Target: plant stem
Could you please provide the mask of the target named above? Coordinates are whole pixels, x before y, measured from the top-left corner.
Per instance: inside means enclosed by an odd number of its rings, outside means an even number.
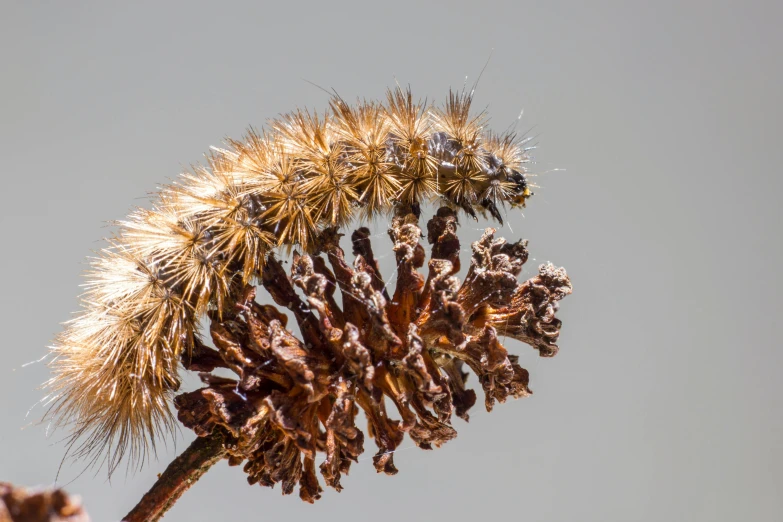
[[[136,506],[123,518],[123,522],[157,522],[191,486],[211,467],[225,456],[226,451],[224,447],[222,434],[217,430],[213,434],[206,437],[198,437],[184,452],[171,462],[152,487],[142,498]]]

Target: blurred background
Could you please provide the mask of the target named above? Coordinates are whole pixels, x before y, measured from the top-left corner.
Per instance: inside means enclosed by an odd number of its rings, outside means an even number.
[[[45,362],[35,363],[77,306],[85,258],[110,231],[105,222],[124,217],[133,205],[147,205],[146,194],[202,158],[209,146],[296,107],[325,109],[329,96],[308,82],[336,90],[346,99],[382,97],[395,80],[432,101],[443,102],[449,87],[472,84],[492,52],[475,97],[476,107],[489,109],[493,129],[504,130],[525,110],[517,129],[537,135],[535,194],[524,213],[514,213],[497,235],[530,239],[531,258],[523,276],[530,277],[545,260],[567,268],[575,293],[561,303],[561,351],[554,359],[539,359],[527,345],[510,345],[530,373],[534,396],[500,405],[489,415],[476,405],[469,424],[454,419],[459,437],[433,452],[420,451],[407,439],[395,456],[398,476],[377,475],[371,461],[375,443],[367,441],[363,460],[353,466],[340,495],[328,488],[315,506],[245,482],[243,471],[220,462],[177,503],[165,520],[341,520],[514,519],[541,521],[769,521],[783,519],[783,432],[780,335],[781,175],[781,4],[777,2],[317,2],[307,3],[261,2],[5,2],[0,22],[0,150],[2,154],[1,254],[0,479],[30,486],[57,483],[81,495],[94,521],[120,520],[194,436],[186,429],[138,473],[107,475],[63,459],[65,432],[46,433],[38,386],[49,377]],[[383,222],[376,222],[375,248],[389,274],[393,264]],[[465,250],[489,223],[462,219],[461,239]]]

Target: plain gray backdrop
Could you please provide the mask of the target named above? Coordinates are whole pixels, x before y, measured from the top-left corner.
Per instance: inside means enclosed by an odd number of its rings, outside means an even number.
[[[133,205],[146,205],[145,195],[203,157],[209,146],[296,107],[324,109],[329,96],[306,81],[337,90],[344,98],[381,98],[396,79],[422,97],[442,102],[449,87],[473,82],[494,48],[476,95],[477,107],[488,107],[494,129],[503,130],[525,109],[519,128],[538,135],[536,196],[499,231],[508,238],[528,237],[532,254],[525,276],[546,260],[566,267],[576,290],[562,304],[561,352],[553,359],[539,359],[527,346],[511,345],[531,374],[534,396],[500,405],[489,415],[478,404],[469,424],[454,420],[460,437],[434,452],[420,451],[407,439],[395,457],[398,476],[377,475],[371,463],[372,441],[338,494],[329,489],[314,506],[271,489],[247,486],[242,470],[219,463],[178,502],[165,520],[372,520],[693,521],[783,521],[783,432],[780,337],[781,167],[781,7],[779,2],[339,2],[27,2],[3,0],[0,27],[1,254],[0,479],[26,485],[53,484],[64,449],[61,432],[46,437],[40,406],[25,414],[43,395],[36,387],[49,376],[45,363],[22,365],[38,359],[77,305],[85,256],[102,245],[107,220],[122,218]],[[106,480],[104,470],[79,475],[81,464],[64,464],[58,483],[81,495],[95,521],[119,520],[193,435],[185,430],[139,473]],[[487,224],[463,219],[462,237],[465,249]],[[391,245],[379,236],[375,251],[387,255]]]

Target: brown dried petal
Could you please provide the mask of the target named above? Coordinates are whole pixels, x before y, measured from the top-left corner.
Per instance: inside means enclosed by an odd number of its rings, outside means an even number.
[[[500,344],[495,329],[491,327],[486,327],[480,336],[471,339],[467,344],[465,350],[465,360],[478,376],[485,393],[485,404],[487,411],[491,411],[496,400],[502,403],[510,395],[516,398],[529,395],[533,392],[528,388],[529,378],[529,373],[510,360],[506,349]]]
[[[385,286],[377,259],[375,257],[370,240],[370,229],[363,227],[357,230],[352,234],[351,239],[353,247],[352,253],[363,261],[367,265],[362,269],[372,276],[372,285],[375,290],[381,292],[388,301],[389,297],[386,291]]]
[[[399,421],[390,419],[386,413],[386,409],[380,394],[372,395],[364,390],[358,390],[357,401],[364,411],[368,419],[370,436],[374,438],[379,449],[378,453],[372,458],[377,471],[392,475],[398,472],[393,463],[393,453],[403,440],[404,432],[400,430]]]
[[[395,291],[388,309],[388,316],[394,330],[398,336],[403,337],[407,335],[408,327],[416,318],[418,306],[424,285],[424,279],[416,270],[423,265],[425,258],[425,252],[419,241],[422,232],[416,225],[396,217],[388,233],[394,242],[394,250],[396,259],[397,281]]]
[[[316,500],[320,499],[323,490],[320,486],[315,469],[315,462],[313,458],[308,456],[304,458],[303,467],[303,471],[300,480],[300,497],[302,500],[312,504]]]
[[[435,382],[423,356],[425,347],[423,341],[417,334],[417,330],[415,325],[411,324],[408,334],[408,353],[402,360],[403,367],[416,385],[416,390],[421,394],[426,404],[430,404],[434,403],[446,395],[444,388]],[[436,368],[434,369],[434,375],[439,375]]]
[[[414,396],[410,402],[419,416],[415,426],[409,432],[412,440],[422,449],[432,449],[432,445],[438,447],[457,436],[456,430],[447,422],[440,420],[429,412],[421,401],[420,397]]]
[[[376,358],[399,358],[401,354],[402,342],[393,329],[391,323],[391,306],[387,306],[387,302],[381,293],[373,289],[370,276],[363,272],[357,272],[352,279],[352,290],[358,304],[362,306],[363,322],[358,326],[365,340],[364,345],[371,349]]]
[[[326,278],[327,282],[326,290],[323,298],[327,306],[334,319],[334,324],[337,328],[341,328],[345,323],[342,309],[338,305],[334,298],[334,294],[338,286],[335,276],[328,268],[324,259],[320,255],[313,258],[313,268],[316,273]]]
[[[185,426],[193,430],[197,436],[202,437],[210,435],[218,424],[213,418],[213,414],[208,403],[201,394],[201,389],[195,391],[181,394],[174,399],[174,404],[178,412],[178,420]]]
[[[470,317],[482,307],[490,306],[496,308],[509,304],[517,284],[516,276],[520,273],[523,264],[527,258],[527,250],[522,242],[515,245],[507,245],[504,239],[494,239],[494,229],[488,227],[480,240],[472,244],[473,255],[470,268],[463,284],[459,291],[457,302],[461,305],[466,316]]]
[[[553,357],[558,351],[557,342],[562,321],[554,317],[560,299],[571,293],[572,287],[569,279],[564,269],[548,263],[539,266],[539,275],[518,286],[514,293],[510,305],[496,310],[488,309],[474,321],[474,326],[479,327],[485,324],[495,327],[501,335],[511,337],[526,343],[537,349],[542,357]]]
[[[451,275],[451,263],[445,260],[431,260],[429,266],[430,270],[429,283],[429,300],[416,321],[420,334],[428,345],[432,344],[441,337],[445,337],[455,348],[465,343],[464,325],[467,317],[462,307],[456,300],[458,289],[460,284],[458,279]]]
[[[280,262],[271,255],[267,257],[267,262],[262,271],[262,284],[278,305],[288,308],[295,316],[303,336],[305,343],[315,347],[322,347],[327,343],[323,338],[320,331],[317,318],[313,315],[307,305],[296,292]]]
[[[320,248],[325,252],[334,271],[334,276],[341,290],[343,305],[343,324],[350,322],[363,331],[370,327],[371,318],[367,306],[367,299],[377,292],[370,291],[369,295],[364,295],[363,288],[373,288],[372,275],[358,271],[346,263],[343,250],[339,246],[339,235],[334,228],[329,228],[323,231],[320,240]],[[378,303],[383,302],[384,307],[386,302],[375,299],[376,309]],[[379,293],[380,299],[384,299],[383,295]]]
[[[360,341],[360,336],[358,328],[347,322],[342,341],[342,352],[346,360],[347,365],[355,376],[358,382],[362,384],[366,390],[372,392],[373,388],[373,380],[375,371],[370,352]]]
[[[310,429],[314,419],[315,409],[304,400],[297,400],[279,391],[273,391],[264,401],[269,410],[269,420],[289,438],[294,441],[301,452],[314,457],[316,448],[315,436]]]
[[[363,443],[364,437],[354,424],[356,412],[353,397],[346,392],[345,387],[341,387],[327,419],[324,424],[326,429],[326,460],[319,466],[327,484],[339,491],[341,490],[340,479],[342,473],[347,473],[350,467],[351,461],[358,462],[358,457],[363,451]]]
[[[427,224],[427,239],[429,244],[433,245],[432,249],[431,258],[448,260],[451,264],[453,268],[453,274],[459,273],[460,267],[460,261],[459,257],[460,247],[460,242],[457,233],[457,229],[458,221],[456,211],[447,207],[441,207],[436,214]]]
[[[194,337],[194,344],[189,353],[183,354],[183,365],[187,370],[199,372],[210,372],[217,368],[228,368],[219,351],[204,345],[200,339]]]
[[[477,399],[476,394],[473,390],[465,388],[466,383],[469,376],[467,372],[461,371],[464,363],[461,359],[451,357],[446,355],[442,355],[443,361],[439,361],[439,365],[448,377],[448,382],[452,400],[456,415],[466,421],[469,420],[468,410],[475,405]]]
[[[319,317],[319,326],[321,334],[331,348],[332,354],[341,357],[341,350],[338,343],[344,332],[335,324],[343,324],[343,317],[331,295],[334,289],[334,285],[325,275],[315,272],[315,264],[310,256],[301,256],[295,255],[292,270],[292,277],[296,285],[302,288],[307,297],[307,301],[311,308],[316,311]]]
[[[277,321],[273,321],[270,325],[271,351],[281,365],[298,386],[304,389],[308,396],[310,402],[322,399],[330,380],[329,362],[312,351],[307,351],[299,340],[295,337]]]

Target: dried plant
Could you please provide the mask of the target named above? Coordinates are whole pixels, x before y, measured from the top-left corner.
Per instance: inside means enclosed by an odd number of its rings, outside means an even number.
[[[82,508],[78,498],[70,496],[60,489],[39,488],[35,489],[19,488],[7,483],[0,482],[0,522],[89,522],[90,518]]]
[[[398,267],[395,291],[389,296],[371,247],[368,229],[362,228],[352,234],[354,263],[347,264],[336,229],[324,230],[312,255],[294,253],[290,277],[275,256],[268,256],[261,283],[277,304],[287,309],[295,317],[303,338],[296,338],[287,328],[287,316],[274,306],[257,304],[255,287],[237,282],[229,296],[230,307],[223,314],[211,313],[210,333],[217,350],[196,341],[195,349],[185,357],[184,367],[199,372],[205,387],[176,397],[179,420],[202,438],[219,433],[231,465],[243,464],[249,483],[270,486],[280,483],[284,494],[290,494],[298,484],[301,499],[313,503],[322,491],[316,476],[316,452],[326,453],[320,471],[326,484],[340,491],[340,479],[364,450],[365,436],[357,426],[358,411],[363,411],[368,421],[368,434],[379,448],[372,460],[378,472],[396,474],[392,456],[407,433],[419,448],[432,449],[456,437],[452,413],[468,421],[468,411],[476,402],[476,393],[466,387],[469,367],[478,378],[487,411],[508,398],[530,395],[529,376],[498,338],[520,339],[548,358],[556,353],[560,322],[554,315],[560,300],[572,291],[564,269],[541,264],[538,275],[520,284],[516,279],[528,257],[527,242],[508,243],[495,237],[491,227],[472,247],[471,265],[462,284],[455,275],[460,265],[456,213],[445,206],[426,224],[432,252],[426,277],[418,272],[427,260],[415,214],[395,217],[389,231]],[[235,372],[236,379],[211,374],[216,367]],[[390,399],[400,420],[386,410],[384,398]]]

